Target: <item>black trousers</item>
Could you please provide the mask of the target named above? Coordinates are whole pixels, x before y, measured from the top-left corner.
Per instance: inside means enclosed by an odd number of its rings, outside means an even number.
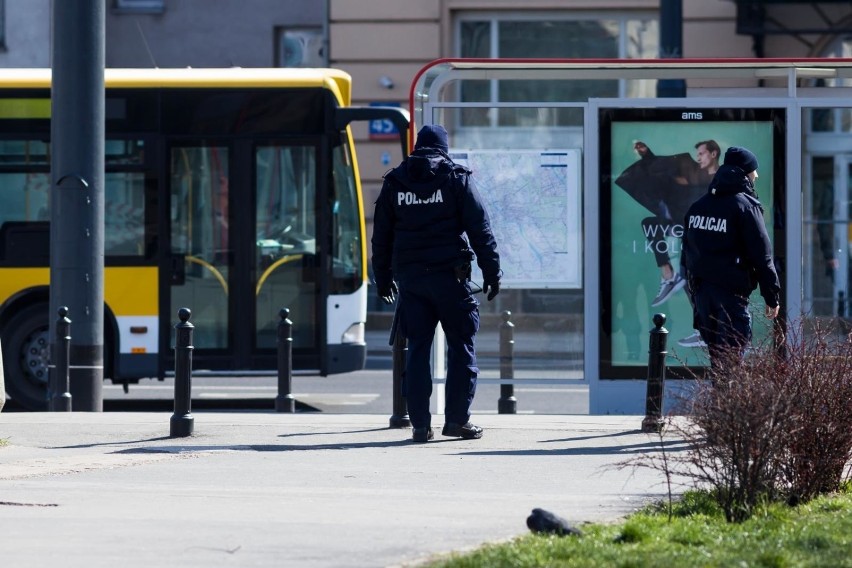
[[[408,349],[403,389],[406,396],[409,415],[413,427],[419,428],[431,426],[430,400],[432,389],[432,370],[430,364],[431,351],[436,327],[440,322],[445,334],[447,345],[447,370],[445,400],[445,422],[464,424],[470,419],[470,408],[474,398],[479,370],[477,366],[475,350],[475,337],[480,325],[479,303],[472,293],[469,282],[462,283],[457,280],[452,270],[446,270],[400,279],[400,329],[408,341]]]
[[[702,282],[693,286],[693,298],[696,323],[703,340],[708,346],[712,364],[717,364],[720,355],[724,350],[738,349],[743,354],[752,337],[751,317],[748,307],[748,297],[734,293],[718,285]]]

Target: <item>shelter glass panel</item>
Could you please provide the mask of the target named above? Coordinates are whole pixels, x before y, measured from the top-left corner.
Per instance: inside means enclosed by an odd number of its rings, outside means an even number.
[[[802,236],[803,248],[802,271],[802,307],[806,317],[821,319],[847,318],[850,313],[849,300],[852,260],[849,255],[852,248],[850,189],[852,185],[852,137],[847,133],[849,109],[842,106],[804,109],[802,119],[805,130],[802,169]]]
[[[580,378],[583,354],[583,336],[582,239],[581,174],[583,138],[583,104],[555,104],[551,105],[485,106],[475,109],[486,114],[502,116],[499,127],[471,126],[463,120],[460,107],[434,108],[429,122],[444,125],[449,133],[451,158],[472,168],[475,183],[490,215],[504,274],[502,292],[491,302],[482,301],[480,307],[483,317],[497,320],[503,311],[509,310],[517,330],[536,329],[536,334],[517,334],[515,352],[537,353],[535,359],[515,358],[515,378]],[[493,376],[497,371],[481,361],[483,376]],[[481,276],[474,267],[473,281],[482,284]],[[548,369],[540,366],[542,360],[548,360]]]

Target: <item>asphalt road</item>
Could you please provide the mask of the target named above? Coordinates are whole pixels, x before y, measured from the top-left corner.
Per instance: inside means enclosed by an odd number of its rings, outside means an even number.
[[[518,413],[549,414],[588,414],[588,385],[581,380],[582,338],[579,334],[553,334],[535,330],[515,334],[515,354],[513,361],[514,394]],[[387,342],[387,331],[367,332],[368,354],[366,370],[324,377],[295,374],[292,380],[292,392],[296,400],[297,412],[392,414],[392,354]],[[274,407],[274,401],[278,393],[277,378],[273,370],[269,376],[211,377],[196,369],[192,381],[192,410],[267,410]],[[173,409],[174,385],[172,378],[167,380],[143,379],[125,393],[122,386],[106,381],[103,390],[105,411],[162,411]],[[484,329],[478,336],[477,346],[480,379],[473,407],[474,414],[492,414],[497,412],[501,389],[495,382],[501,376],[497,333]],[[437,384],[433,393],[433,412],[440,413],[437,402],[442,390],[442,384]],[[10,400],[3,411],[10,413],[21,409]]]
[[[391,360],[389,356],[369,356],[366,370],[324,377],[295,375],[292,380],[292,390],[299,412],[386,414],[390,417],[393,408]],[[518,413],[545,414],[588,414],[588,386],[580,379],[579,372],[559,371],[544,365],[526,365],[524,371],[515,372],[517,381],[513,388]],[[209,377],[194,375],[192,381],[192,410],[267,410],[273,408],[278,391],[277,377]],[[174,381],[169,377],[164,381],[145,379],[130,387],[126,394],[122,386],[106,381],[103,388],[104,411],[162,411],[173,409]],[[500,385],[490,381],[500,377],[497,361],[481,361],[482,370],[473,409],[474,414],[495,414],[501,394]],[[433,412],[438,412],[437,401],[442,386],[436,385],[433,395]],[[10,400],[3,412],[13,412],[21,410]]]
[[[292,380],[292,393],[297,402],[297,411],[339,413],[392,414],[392,374],[389,363],[385,369],[382,361],[368,361],[368,369],[360,371],[324,377],[295,375]],[[194,377],[192,384],[193,409],[274,409],[274,401],[278,393],[277,377]],[[588,387],[579,380],[519,379],[513,388],[518,413],[553,414],[588,414]],[[174,381],[169,378],[164,381],[144,380],[137,385],[132,385],[126,394],[121,385],[104,384],[104,410],[155,410],[171,407],[174,394]],[[474,413],[492,414],[497,412],[497,404],[501,394],[500,385],[489,381],[498,377],[500,373],[483,369],[473,408]],[[433,392],[433,411],[438,412],[437,399],[441,389],[437,384]]]

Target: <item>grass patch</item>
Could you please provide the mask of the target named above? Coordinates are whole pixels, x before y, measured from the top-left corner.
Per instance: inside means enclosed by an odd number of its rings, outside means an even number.
[[[762,507],[747,522],[729,523],[720,509],[707,495],[700,492],[690,492],[675,504],[671,521],[666,506],[654,506],[632,515],[619,524],[588,524],[581,527],[582,537],[563,537],[529,534],[503,544],[488,545],[466,554],[453,554],[426,564],[431,568],[502,567],[615,567],[633,568],[671,566],[727,567],[736,566],[776,568],[797,567],[852,567],[852,492],[820,497],[796,508],[778,504]]]
[[[9,440],[0,438],[0,447],[2,447],[8,445],[8,441]]]

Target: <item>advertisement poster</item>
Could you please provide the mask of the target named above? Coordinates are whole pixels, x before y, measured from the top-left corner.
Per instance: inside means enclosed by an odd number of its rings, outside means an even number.
[[[707,350],[693,326],[693,315],[680,262],[684,215],[691,204],[706,193],[715,172],[723,162],[725,150],[731,146],[745,146],[757,155],[759,163],[756,191],[764,209],[764,216],[776,258],[780,232],[776,220],[783,207],[783,111],[772,109],[601,109],[601,213],[602,245],[601,266],[602,298],[602,378],[645,378],[647,371],[649,333],[654,313],[666,314],[668,368],[707,366]],[[764,303],[756,289],[750,300],[755,344],[770,334],[770,323],[763,317]]]

